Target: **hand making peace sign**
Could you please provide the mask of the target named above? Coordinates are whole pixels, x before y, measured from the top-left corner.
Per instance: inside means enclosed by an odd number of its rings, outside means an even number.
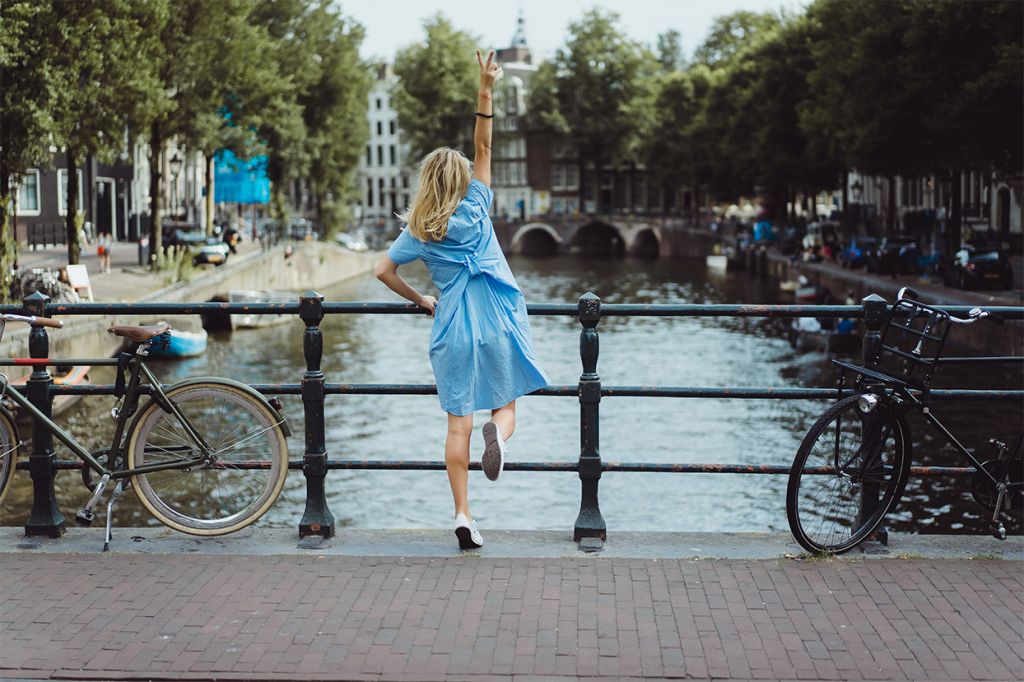
[[[500,78],[502,74],[502,69],[494,59],[495,53],[492,49],[489,53],[485,64],[482,58],[481,51],[477,48],[476,53],[477,60],[480,68],[480,89],[487,92],[491,91],[496,80]]]

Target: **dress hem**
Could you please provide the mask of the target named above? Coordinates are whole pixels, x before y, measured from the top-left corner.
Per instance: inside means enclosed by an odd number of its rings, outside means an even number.
[[[506,399],[505,398],[493,405],[489,402],[483,405],[478,405],[467,411],[461,412],[446,408],[443,404],[441,407],[445,412],[457,416],[465,416],[470,415],[477,411],[486,410],[493,410],[502,407],[519,398],[529,394],[536,390],[547,387],[550,384],[545,380],[544,382],[531,386],[524,391],[520,392]]]

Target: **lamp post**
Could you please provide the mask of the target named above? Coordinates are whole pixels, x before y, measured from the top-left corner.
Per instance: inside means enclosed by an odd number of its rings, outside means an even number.
[[[170,160],[169,164],[172,177],[172,204],[175,220],[178,214],[178,194],[177,183],[182,164],[182,160],[177,150]]]

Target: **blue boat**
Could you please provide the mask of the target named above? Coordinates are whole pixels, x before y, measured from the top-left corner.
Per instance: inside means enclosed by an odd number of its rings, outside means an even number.
[[[165,344],[158,343],[151,346],[148,355],[152,358],[172,359],[193,357],[201,355],[206,351],[208,336],[206,330],[202,329],[196,332],[189,332],[172,329],[167,332],[169,336],[169,342]]]

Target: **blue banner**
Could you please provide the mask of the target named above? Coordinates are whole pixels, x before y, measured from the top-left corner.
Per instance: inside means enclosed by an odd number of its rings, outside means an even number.
[[[270,199],[270,184],[267,174],[267,156],[257,156],[246,161],[238,159],[230,150],[220,150],[215,155],[214,201],[218,203],[225,202],[248,204],[268,204]]]

